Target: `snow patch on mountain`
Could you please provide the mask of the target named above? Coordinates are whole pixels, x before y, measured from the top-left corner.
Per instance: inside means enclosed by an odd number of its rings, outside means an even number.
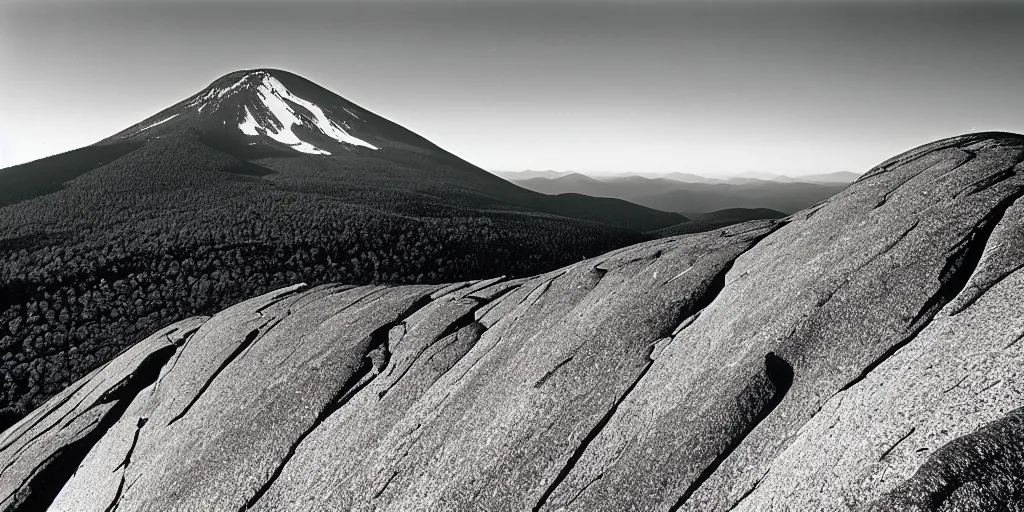
[[[248,136],[265,136],[288,146],[297,151],[309,154],[328,155],[332,153],[299,138],[295,130],[297,126],[323,135],[340,143],[376,150],[380,148],[347,132],[350,128],[347,120],[337,121],[319,105],[295,94],[269,72],[260,70],[248,72],[230,81],[221,81],[186,102],[183,109],[166,118],[123,136],[132,136],[164,123],[189,110],[193,111],[206,121],[230,126],[238,122],[231,114],[244,110],[244,118],[237,126],[242,133]],[[342,107],[345,112],[357,120],[363,121],[349,109]]]
[[[171,120],[180,114],[174,114],[164,119],[151,124],[140,129],[135,133],[140,133],[144,131]]]
[[[258,100],[262,105],[245,106],[245,117],[238,127],[245,134],[251,136],[265,135],[298,151],[310,154],[330,155],[331,153],[300,139],[293,130],[296,125],[316,130],[339,142],[376,150],[380,148],[347,133],[339,124],[331,119],[321,107],[294,94],[276,78],[264,72],[257,72],[258,82],[251,81],[252,74],[245,76],[238,82],[222,90],[212,89],[200,98],[209,101],[217,101],[240,89],[243,83],[249,83],[255,86]],[[313,115],[312,119],[305,115],[300,115],[288,102],[302,107]],[[257,113],[264,112],[269,113],[262,124],[253,113],[254,109]],[[198,107],[202,109],[206,103]]]
[[[187,107],[194,107],[198,105],[198,109],[200,112],[212,101],[221,99],[230,94],[239,91],[247,84],[251,74],[247,74],[230,86],[223,88],[211,88],[204,94],[198,97],[188,104]]]
[[[300,140],[298,144],[290,146],[297,151],[304,153],[318,155],[331,155],[331,153],[325,150],[321,149],[306,142]]]
[[[274,82],[278,82],[272,78],[268,80],[265,78],[258,88],[258,94],[260,99],[273,116],[272,123],[279,125],[266,127],[258,124],[253,130],[260,128],[270,137],[277,141],[290,146],[298,151],[313,154],[331,154],[299,139],[292,129],[296,125],[303,125],[302,121],[297,114],[284,100],[283,94],[279,91]]]
[[[273,77],[266,77],[260,90],[262,91],[264,86],[268,86],[281,98],[286,99],[303,107],[310,111],[315,117],[314,122],[315,126],[324,134],[340,142],[367,147],[371,149],[379,149],[374,146],[345,132],[339,125],[329,118],[320,107],[293,94],[283,84]]]
[[[259,125],[252,114],[248,106],[245,106],[245,110],[246,116],[245,120],[239,126],[243,133],[247,135],[253,136],[260,135],[257,129]]]

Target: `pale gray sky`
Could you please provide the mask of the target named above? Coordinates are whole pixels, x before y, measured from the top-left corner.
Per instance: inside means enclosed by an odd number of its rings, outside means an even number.
[[[60,0],[0,1],[0,166],[8,166],[86,145],[114,133],[202,89],[220,75],[242,68],[275,67],[296,72],[422,135],[479,166],[495,170],[548,169],[590,172],[675,171],[721,174],[757,171],[796,174],[847,170],[861,172],[889,156],[934,139],[975,130],[1024,131],[1024,102],[1019,97],[1024,78],[1024,4],[1008,2],[957,1],[849,2],[754,1],[698,2],[451,0],[309,2]]]

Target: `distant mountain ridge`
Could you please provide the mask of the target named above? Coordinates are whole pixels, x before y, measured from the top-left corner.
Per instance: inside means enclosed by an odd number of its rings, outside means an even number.
[[[568,175],[577,174],[589,177],[601,181],[607,181],[631,177],[639,177],[655,179],[664,179],[689,183],[733,183],[755,181],[768,181],[814,183],[851,183],[859,178],[860,174],[848,171],[841,171],[793,176],[768,173],[742,173],[737,175],[717,176],[707,176],[693,173],[673,172],[646,172],[642,171],[609,173],[590,173],[575,171],[557,171],[553,170],[539,171],[526,170],[522,171],[492,171],[494,174],[514,182],[519,182],[534,178],[558,179]]]
[[[558,176],[527,174],[522,179],[511,173],[502,173],[510,180],[528,189],[547,194],[578,193],[598,197],[616,198],[657,209],[682,213],[703,213],[732,208],[777,210],[789,214],[818,203],[847,187],[858,176],[854,173],[837,173],[809,176],[804,181],[794,178],[767,180],[750,178],[712,179],[706,178],[692,179],[688,176],[670,175],[663,177],[648,173],[635,175],[591,176],[578,173],[563,173]]]

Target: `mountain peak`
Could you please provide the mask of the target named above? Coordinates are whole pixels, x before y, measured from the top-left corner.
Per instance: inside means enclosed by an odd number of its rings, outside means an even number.
[[[245,146],[265,146],[290,149],[302,153],[317,155],[328,155],[357,148],[379,150],[379,146],[356,135],[354,125],[364,124],[372,115],[344,99],[294,74],[274,69],[253,69],[233,72],[219,78],[199,93],[116,135],[114,139],[158,138],[165,132],[188,126],[196,128],[202,133]]]

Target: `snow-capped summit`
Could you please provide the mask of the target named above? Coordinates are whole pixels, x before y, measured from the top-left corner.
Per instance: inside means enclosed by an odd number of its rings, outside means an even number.
[[[325,151],[299,139],[291,128],[298,125],[314,128],[323,134],[339,142],[367,147],[375,150],[379,148],[349,134],[319,106],[295,95],[277,79],[265,72],[260,71],[247,76],[240,83],[253,79],[258,82],[257,95],[260,105],[253,109],[262,114],[264,118],[263,122],[257,119],[248,105],[245,106],[245,117],[239,128],[247,135],[256,136],[264,134],[299,151],[314,154],[330,154]],[[310,118],[296,111],[292,104],[306,109],[314,117]],[[230,94],[231,89],[227,89],[218,94]]]
[[[178,130],[191,128],[206,136],[228,144],[254,150],[272,150],[287,149],[311,155],[333,155],[355,151],[375,151],[398,145],[407,149],[436,150],[433,144],[299,76],[279,70],[258,69],[234,72],[222,77],[197,94],[119,133],[110,139],[153,139]]]

